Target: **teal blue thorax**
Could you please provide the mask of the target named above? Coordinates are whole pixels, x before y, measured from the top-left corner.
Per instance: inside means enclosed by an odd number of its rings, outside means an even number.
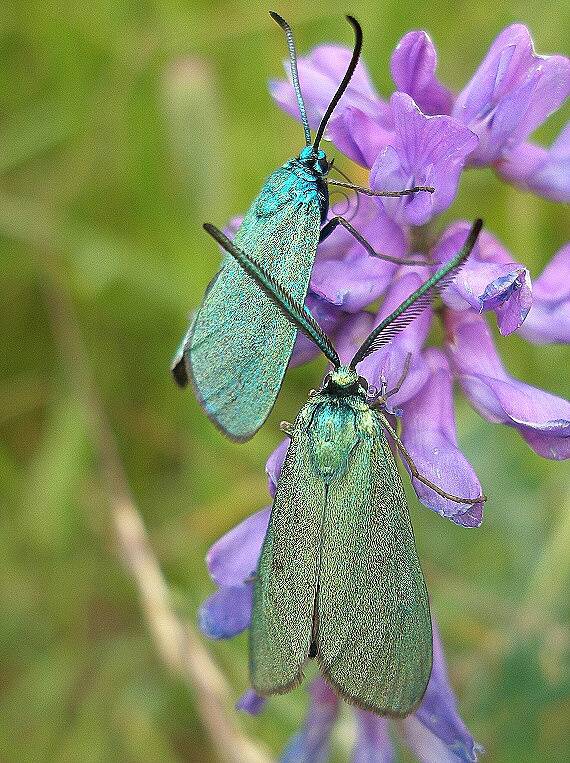
[[[351,452],[360,439],[369,435],[378,435],[366,401],[367,383],[355,370],[347,366],[340,366],[327,376],[321,390],[312,397],[302,413],[311,419],[311,425],[308,429],[308,444],[311,462],[316,474],[327,484],[342,477],[348,469]]]
[[[260,195],[254,203],[256,220],[270,216],[286,205],[290,205],[294,208],[300,208],[312,202],[316,202],[320,210],[321,224],[326,220],[329,204],[328,189],[324,180],[330,168],[324,151],[319,149],[316,155],[311,147],[305,147],[300,153],[298,157],[290,159],[268,178]],[[279,176],[279,182],[276,186],[273,181]]]

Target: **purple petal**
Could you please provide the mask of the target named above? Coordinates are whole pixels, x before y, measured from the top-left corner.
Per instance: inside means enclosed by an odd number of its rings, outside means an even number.
[[[236,709],[244,711],[253,716],[257,715],[262,712],[266,704],[267,699],[258,694],[252,689],[248,689],[238,700],[235,705]]]
[[[560,460],[570,457],[570,402],[513,378],[505,370],[495,349],[490,332],[483,318],[470,311],[458,312],[447,310],[445,316],[448,350],[455,371],[466,394],[477,411],[487,420],[515,427],[535,452],[547,458]]]
[[[253,589],[251,584],[231,587],[223,586],[203,603],[199,611],[199,626],[203,633],[212,639],[222,639],[231,638],[248,628],[251,620]]]
[[[356,708],[355,710],[357,723],[357,737],[351,763],[395,763],[395,751],[389,733],[389,720],[385,717],[378,716],[373,713]]]
[[[271,496],[274,497],[282,467],[291,440],[286,436],[277,447],[270,455],[266,463],[265,469],[268,479],[268,489]]]
[[[206,558],[207,565],[211,578],[220,586],[241,586],[256,570],[262,543],[266,533],[269,519],[270,508],[266,507],[247,518],[215,542],[211,547]]]
[[[391,411],[415,394],[426,381],[428,373],[419,352],[430,330],[432,311],[427,309],[388,344],[374,353],[359,364],[358,369],[372,387],[380,388],[384,382],[390,387],[394,386],[402,376],[407,355],[411,354],[411,365],[405,381],[400,391],[389,399]],[[392,281],[378,315],[374,317],[368,313],[360,313],[344,324],[337,337],[337,348],[342,362],[349,362],[374,326],[396,309],[406,298],[426,280],[428,273],[427,268],[403,267],[399,269],[397,277]]]
[[[318,294],[311,291],[308,295],[305,303],[325,333],[330,336],[334,334],[344,318],[346,317],[346,313],[338,307]],[[312,341],[302,332],[298,332],[293,351],[289,364],[291,368],[308,362],[318,355],[320,351]]]
[[[381,199],[392,218],[417,226],[427,223],[432,217],[446,209],[452,202],[456,194],[461,171],[467,158],[477,146],[477,137],[458,121],[448,116],[427,116],[421,112],[411,97],[404,93],[394,93],[390,103],[394,114],[395,132],[394,142],[381,152],[372,169],[370,179],[371,188],[378,190],[400,190],[416,185],[434,186],[435,193],[420,192],[412,196],[396,199]]]
[[[533,306],[519,333],[527,339],[538,344],[559,343],[570,343],[570,244],[566,244],[555,256],[534,283],[533,298]]]
[[[437,66],[437,54],[430,36],[424,31],[412,31],[403,36],[394,51],[391,61],[391,73],[398,90],[409,94],[425,114],[434,115],[450,114],[453,98],[451,92],[439,82],[435,74]]]
[[[406,744],[422,763],[456,763],[461,760],[470,763],[477,760],[477,753],[482,751],[481,747],[476,743],[458,714],[455,697],[449,679],[437,624],[432,620],[433,634],[433,665],[432,672],[425,695],[417,711],[403,720],[397,722],[397,726]]]
[[[336,695],[330,688],[323,679],[319,677],[312,682],[309,689],[311,696],[310,706],[303,729],[291,740],[281,758],[281,763],[326,763],[329,757],[330,737],[338,713],[339,701]]]
[[[354,106],[347,106],[338,113],[334,113],[327,126],[327,136],[341,152],[357,163],[364,167],[371,168],[381,150],[385,148],[393,139],[393,131],[392,120],[388,121],[388,115],[381,120]]]
[[[532,289],[529,271],[522,265],[512,262],[509,252],[489,233],[482,231],[469,258],[452,283],[443,293],[444,301],[451,307],[461,310],[468,306],[480,313],[491,309],[496,313],[497,321],[501,334],[506,335],[517,329],[524,321],[532,304]],[[457,222],[447,230],[434,250],[433,255],[437,262],[444,263],[453,257],[465,242],[470,226],[467,222]]]
[[[241,225],[245,216],[239,215],[232,218],[223,230],[226,236],[233,240],[237,231]]]
[[[539,302],[548,302],[553,304],[557,304],[567,301],[570,297],[570,242],[562,247],[545,268],[540,276],[535,279],[534,286],[534,295]]]
[[[534,52],[533,42],[528,30],[523,24],[513,24],[501,32],[492,45],[483,61],[466,88],[458,96],[451,114],[467,125],[479,136],[480,142],[471,159],[474,164],[489,164],[500,159],[510,149],[523,141],[552,113],[561,105],[570,91],[570,61],[562,56],[537,56]]]
[[[354,355],[356,351],[364,341],[373,328],[377,320],[374,315],[368,312],[362,311],[355,314],[343,324],[342,330],[337,337],[336,348],[342,363],[348,364]],[[366,360],[359,367],[359,371],[370,383],[370,380],[361,369]]]
[[[507,180],[536,193],[559,202],[570,202],[570,122],[562,130],[559,136],[549,149],[526,142],[521,143],[495,164],[495,168],[500,175]]]
[[[393,140],[394,132],[390,113],[380,120],[355,106],[347,106],[338,113],[333,114],[327,127],[327,137],[344,154],[361,166],[370,169],[376,160],[379,153]]]
[[[480,298],[481,310],[492,310],[496,312],[499,330],[502,335],[507,335],[517,329],[524,321],[530,309],[532,302],[532,293],[530,277],[527,269],[522,266],[514,268],[504,265],[499,271],[496,278],[488,284]]]
[[[476,498],[482,494],[481,486],[473,469],[459,448],[457,442],[453,401],[452,374],[444,354],[435,348],[430,348],[423,354],[431,375],[419,392],[403,406],[403,429],[402,440],[420,473],[447,492],[464,498]],[[429,508],[459,524],[468,527],[477,527],[482,523],[482,503],[469,505],[446,499],[412,477],[412,483],[420,501]]]
[[[344,75],[353,51],[347,47],[332,45],[322,45],[314,48],[305,56],[298,57],[298,66],[299,78],[310,126],[316,130],[326,110]],[[360,59],[349,85],[337,107],[339,115],[347,106],[355,106],[365,113],[380,121],[389,120],[389,110],[386,104],[380,99],[372,85],[364,63]],[[270,82],[270,93],[280,107],[296,119],[300,118],[296,99],[290,80],[290,66],[287,60],[284,65],[289,81],[274,80]]]
[[[314,266],[311,278],[311,289],[325,300],[334,305],[342,306],[345,318],[350,313],[358,312],[382,295],[390,282],[399,265],[372,258],[359,244],[342,259],[318,260]]]
[[[370,256],[361,244],[345,229],[340,226],[319,246],[311,277],[311,291],[324,299],[348,312],[356,312],[379,297],[391,281],[398,265]],[[357,213],[351,218],[351,223],[368,241],[378,253],[394,257],[404,257],[408,252],[407,236],[401,227],[387,216],[383,209],[376,204],[373,199],[359,197]]]

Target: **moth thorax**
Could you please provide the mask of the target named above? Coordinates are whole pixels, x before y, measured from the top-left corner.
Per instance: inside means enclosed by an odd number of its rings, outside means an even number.
[[[330,382],[341,389],[347,389],[353,387],[359,381],[359,377],[355,369],[345,365],[341,365],[330,373]]]
[[[306,146],[301,151],[299,155],[299,160],[305,165],[319,175],[324,176],[328,173],[331,165],[326,158],[326,153],[321,149],[317,149],[316,153],[312,146]]]

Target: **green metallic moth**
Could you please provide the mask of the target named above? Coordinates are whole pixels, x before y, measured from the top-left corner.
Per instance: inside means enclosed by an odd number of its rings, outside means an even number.
[[[407,463],[413,476],[449,499],[469,504],[485,500],[485,496],[473,499],[452,496],[421,475],[382,410],[387,398],[401,387],[404,377],[391,389],[370,397],[366,380],[357,374],[356,365],[387,343],[431,303],[433,296],[451,281],[472,250],[483,223],[476,220],[460,252],[412,294],[371,332],[348,365],[342,365],[334,346],[306,307],[296,301],[271,275],[211,224],[207,231],[228,251],[251,280],[273,301],[292,324],[307,335],[331,362],[333,368],[318,391],[313,392],[293,423],[281,426],[290,437],[254,582],[254,598],[250,637],[250,672],[253,687],[262,695],[286,692],[302,680],[304,665],[314,657],[324,678],[345,700],[378,714],[402,717],[413,711],[422,700],[432,669],[432,630],[427,590],[419,562],[402,482],[386,436],[387,432]]]
[[[250,439],[265,421],[274,404],[293,350],[297,328],[284,318],[280,310],[264,292],[260,291],[231,257],[225,257],[220,270],[208,287],[203,301],[173,360],[172,373],[179,386],[184,387],[191,381],[198,399],[208,417],[231,439],[241,442]],[[327,221],[330,184],[375,196],[403,196],[421,191],[434,192],[432,187],[417,187],[400,191],[377,192],[328,178],[332,164],[319,146],[327,123],[350,80],[358,62],[362,45],[362,31],[357,21],[351,16],[346,16],[355,31],[356,42],[349,66],[321,121],[313,142],[298,79],[295,44],[290,26],[279,16],[271,11],[271,17],[284,29],[289,47],[292,79],[304,129],[306,145],[297,157],[288,161],[268,178],[258,196],[253,202],[235,236],[234,244],[267,270],[279,283],[286,284],[295,300],[304,304],[318,243],[328,237],[338,225],[342,225],[374,256],[403,264],[419,263],[377,253],[365,238],[343,217],[335,216]]]

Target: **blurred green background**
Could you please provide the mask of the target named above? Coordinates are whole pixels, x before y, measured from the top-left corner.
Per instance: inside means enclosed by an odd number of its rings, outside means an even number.
[[[89,375],[118,447],[119,459],[182,618],[195,623],[198,603],[213,590],[202,560],[212,540],[267,502],[263,462],[279,440],[277,423],[294,415],[322,373],[322,361],[290,372],[270,421],[251,442],[240,446],[227,442],[203,416],[190,392],[180,393],[169,377],[168,362],[217,265],[218,251],[199,226],[206,219],[219,225],[246,209],[267,174],[300,148],[301,127],[274,107],[267,93],[267,78],[280,75],[285,43],[262,2],[92,0],[87,4],[18,1],[0,7],[0,244],[2,275],[0,415],[0,623],[0,759],[4,761],[215,761],[219,757],[201,720],[196,695],[160,661],[140,606],[138,592],[117,551],[109,504],[114,485],[104,486],[89,418],[94,396],[85,387]],[[459,439],[490,497],[481,529],[464,530],[426,510],[410,497],[417,543],[443,636],[462,715],[493,761],[562,761],[570,757],[567,612],[570,522],[567,466],[536,457],[513,430],[485,423],[458,397]],[[564,52],[569,22],[566,3],[490,2],[359,2],[330,6],[296,1],[274,6],[294,25],[300,50],[328,40],[351,43],[343,12],[356,14],[365,31],[364,58],[382,95],[391,93],[388,60],[399,37],[411,28],[427,28],[439,49],[441,79],[457,90],[466,82],[497,32],[515,19],[529,24],[539,52]],[[459,196],[446,218],[480,216],[535,277],[569,235],[563,208],[501,184],[490,171],[471,171],[463,178]],[[559,394],[568,393],[568,357],[563,347],[534,347],[515,336],[497,340],[507,366],[515,375]],[[232,722],[274,757],[302,720],[307,696],[303,687],[270,702],[266,713],[255,719],[232,713]],[[226,676],[233,701],[247,685],[246,638],[206,646]],[[335,738],[335,759],[345,760],[351,732],[346,711]],[[537,137],[549,142],[568,116],[558,113]]]

